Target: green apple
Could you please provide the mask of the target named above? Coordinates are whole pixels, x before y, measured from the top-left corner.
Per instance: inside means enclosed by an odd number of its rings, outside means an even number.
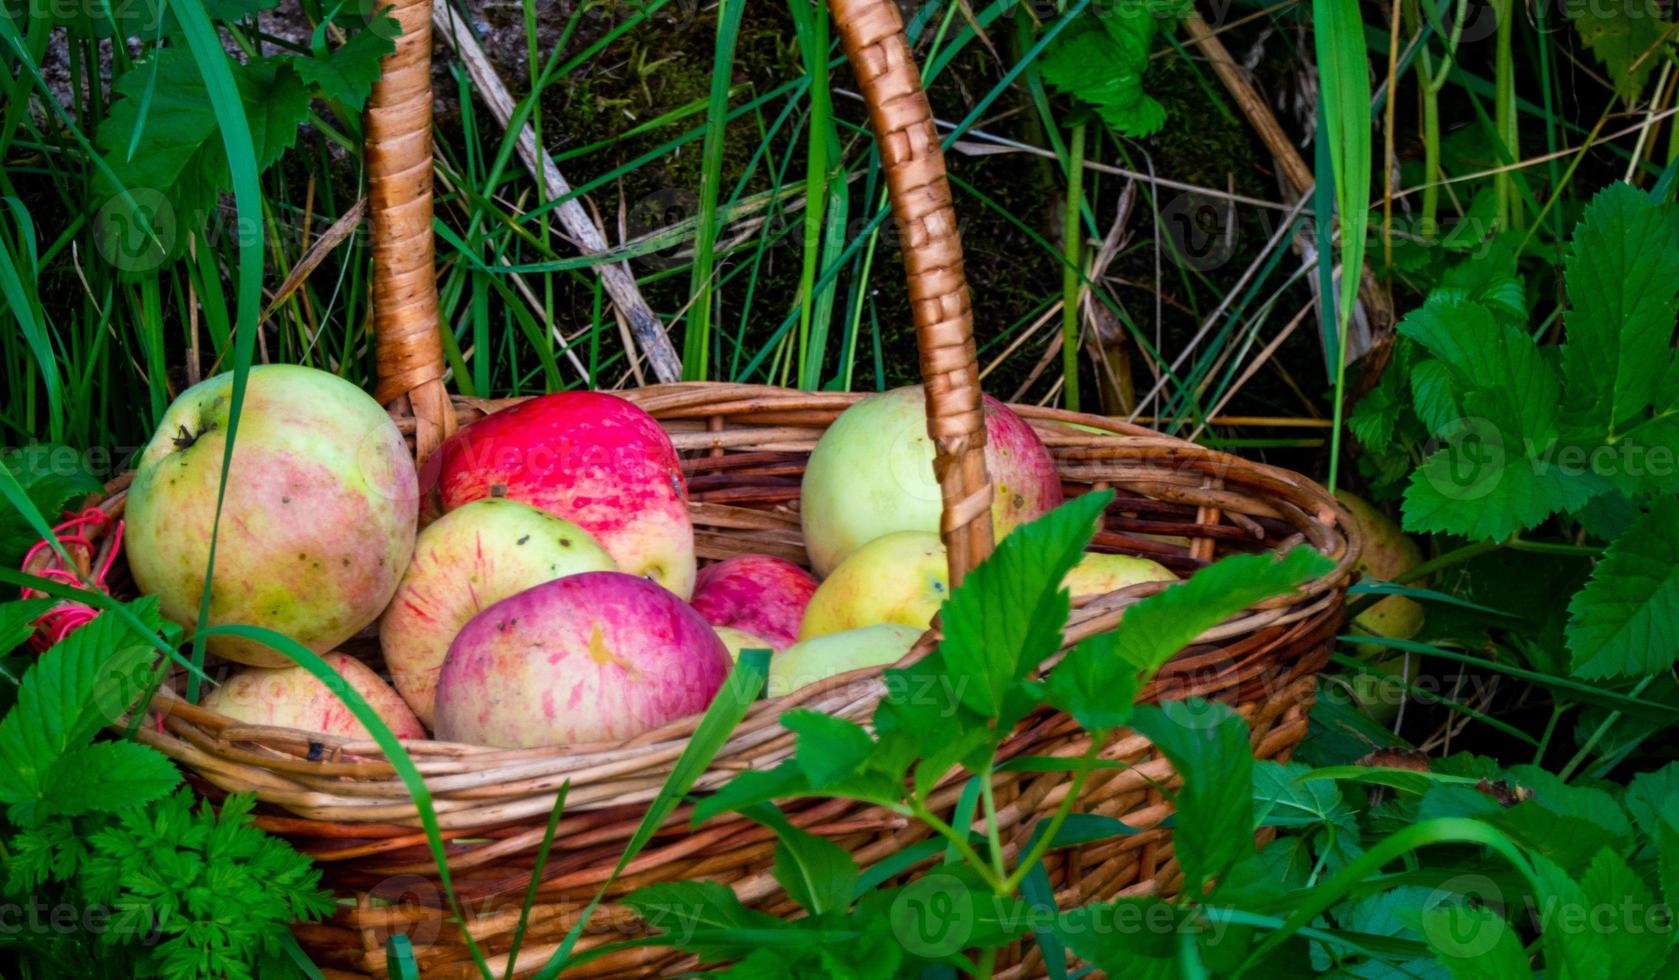
[[[504,498],[487,498],[470,502],[446,513],[419,534],[413,559],[380,623],[380,639],[394,685],[424,723],[433,724],[436,681],[451,643],[465,624],[487,606],[544,582],[580,572],[618,570],[614,562],[594,537],[573,523],[527,504]]]
[[[920,531],[899,531],[877,538],[851,553],[818,587],[806,608],[799,635],[801,640],[883,623],[894,623],[924,631],[950,592],[946,550],[936,534]]]
[[[929,436],[922,387],[911,386],[865,397],[843,412],[823,434],[809,458],[801,489],[801,517],[807,552],[818,577],[831,573],[850,553],[878,537],[895,531],[938,531],[942,509],[941,493],[933,472],[934,447]],[[1059,505],[1064,498],[1058,471],[1046,447],[1027,423],[998,400],[986,396],[983,403],[986,433],[985,460],[993,488],[991,512],[996,539]]]
[[[352,383],[324,371],[294,365],[268,365],[251,368],[222,506],[209,607],[208,624],[247,624],[275,630],[317,653],[326,653],[374,621],[389,601],[413,553],[419,491],[414,463],[396,426],[381,406]],[[142,452],[126,504],[128,562],[140,591],[158,596],[162,614],[189,629],[195,628],[206,577],[231,410],[232,374],[220,374],[188,389],[166,410],[156,434]],[[257,666],[287,666],[291,659],[258,641],[218,635],[208,641],[208,650],[223,658]]]
[[[1085,554],[1062,581],[1073,597],[1105,594],[1139,583],[1159,581],[1175,581],[1177,576],[1160,564],[1151,560],[1122,554],[1094,553]]]
[[[906,655],[925,631],[919,628],[896,624],[877,624],[800,641],[771,658],[767,682],[767,694],[771,697],[779,697],[826,678],[867,667],[891,665]]]
[[[1416,542],[1405,534],[1397,524],[1366,501],[1345,490],[1337,490],[1335,496],[1347,508],[1362,536],[1364,547],[1357,567],[1360,573],[1373,580],[1389,581],[1422,562],[1422,553]],[[1424,609],[1419,603],[1405,596],[1388,596],[1366,609],[1354,620],[1359,627],[1372,634],[1400,639],[1411,639],[1421,630],[1424,619]]]

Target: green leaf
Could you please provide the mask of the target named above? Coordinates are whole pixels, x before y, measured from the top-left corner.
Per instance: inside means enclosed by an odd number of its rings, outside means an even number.
[[[1061,583],[1093,536],[1098,516],[1113,497],[1112,490],[1082,495],[1028,524],[1015,529],[999,543],[992,555],[973,570],[945,603],[941,614],[945,637],[938,650],[951,675],[964,680],[956,693],[962,704],[983,715],[995,716],[1003,710],[1005,693],[1058,649],[1071,604]]]
[[[1043,78],[1057,89],[1092,105],[1104,122],[1122,136],[1143,137],[1158,131],[1165,121],[1165,109],[1143,89],[1143,77],[1150,63],[1150,48],[1156,34],[1164,29],[1169,31],[1188,8],[1182,0],[1133,0],[1100,8],[1095,18],[1085,16],[1068,23],[1046,48],[1037,63]]]
[[[1430,433],[1438,434],[1443,432],[1463,414],[1450,368],[1443,362],[1435,359],[1425,359],[1414,366],[1410,378],[1413,408]]]
[[[395,50],[395,38],[400,32],[400,25],[393,19],[387,17],[352,34],[343,45],[327,54],[317,53],[314,58],[297,58],[290,63],[305,83],[319,90],[321,97],[342,103],[351,110],[360,111],[381,71],[380,60]]]
[[[1280,558],[1271,555],[1243,554],[1229,556],[1127,609],[1115,636],[1114,652],[1140,671],[1145,680],[1198,636],[1257,602],[1290,592],[1333,568],[1334,561],[1306,546],[1299,546]]]
[[[776,831],[778,842],[775,850],[773,873],[792,899],[813,915],[850,908],[853,889],[859,877],[859,868],[848,852],[832,841],[794,826],[778,810],[765,806],[746,811],[746,815]]]
[[[745,907],[732,889],[715,881],[676,881],[642,887],[625,896],[622,901],[639,915],[651,927],[666,935],[677,947],[697,954],[706,962],[744,958],[756,945],[746,940],[735,942],[723,937],[740,930],[773,930],[787,926],[783,920]],[[711,937],[704,943],[689,946],[690,938],[701,928]]]
[[[1109,903],[1095,903],[1061,912],[1057,917],[1054,932],[1067,948],[1108,976],[1137,980],[1176,980],[1180,975],[1176,962],[1179,923],[1189,912],[1153,897],[1120,899]]]
[[[181,781],[180,773],[169,759],[151,748],[132,741],[102,741],[70,750],[55,760],[43,780],[46,792],[39,806],[41,811],[70,816],[91,812],[111,812],[167,796]]]
[[[1140,688],[1136,667],[1118,653],[1119,635],[1106,631],[1079,642],[1050,672],[1045,683],[1050,703],[1070,715],[1086,730],[1115,729],[1127,723],[1132,713],[1134,700]]]
[[[1670,24],[1662,19],[1662,8],[1653,0],[1628,0],[1624,3],[1601,4],[1587,3],[1564,4],[1564,12],[1574,23],[1582,40],[1605,67],[1617,94],[1629,104],[1636,101],[1652,69],[1664,59],[1660,53],[1650,54],[1651,50],[1664,41]]]
[[[1586,898],[1590,927],[1607,950],[1617,980],[1648,980],[1659,975],[1670,951],[1670,942],[1653,940],[1653,931],[1657,926],[1655,899],[1642,878],[1612,848],[1604,847],[1595,856],[1578,882]]]
[[[34,631],[34,620],[50,609],[54,602],[51,598],[44,597],[0,603],[0,654],[13,650],[27,641]]]
[[[1571,307],[1565,318],[1567,342],[1562,354],[1571,410],[1612,435],[1622,423],[1641,415],[1652,404],[1660,378],[1673,360],[1672,339],[1679,306],[1679,209],[1654,203],[1645,192],[1619,182],[1598,193],[1587,206],[1569,245],[1565,263],[1565,280]]]
[[[1536,527],[1553,514],[1582,507],[1603,484],[1590,477],[1555,467],[1537,467],[1531,459],[1506,454],[1496,431],[1468,424],[1452,432],[1449,444],[1432,455],[1415,472],[1404,493],[1403,528],[1411,532],[1451,533],[1477,541],[1501,541],[1522,530]]]
[[[33,818],[35,805],[52,791],[52,775],[79,776],[54,769],[58,760],[74,749],[85,747],[97,732],[123,715],[150,681],[153,652],[146,640],[132,632],[120,617],[106,613],[98,616],[43,654],[23,675],[15,707],[0,721],[0,801],[13,807],[14,818],[26,823]],[[147,625],[158,628],[162,623],[152,598],[135,603],[133,609]]]
[[[156,50],[148,60],[136,64],[111,86],[118,98],[97,130],[96,142],[120,185],[113,185],[102,171],[96,182],[96,196],[105,200],[124,190],[162,196],[172,211],[173,226],[182,231],[161,244],[169,255],[184,249],[185,232],[201,229],[213,211],[218,193],[231,188],[232,178],[209,91],[187,46],[175,46]],[[258,171],[268,168],[295,141],[308,112],[309,92],[286,58],[257,58],[246,64],[231,61],[228,65],[246,111]],[[111,221],[107,234],[129,234],[131,230]],[[168,229],[154,225],[160,235]]]
[[[1193,700],[1138,707],[1131,725],[1168,758],[1184,783],[1172,797],[1176,807],[1174,845],[1185,876],[1184,894],[1199,897],[1208,881],[1221,875],[1238,860],[1254,853],[1253,761],[1247,723],[1225,704]]]
[[[1612,544],[1585,587],[1570,600],[1567,639],[1576,675],[1591,678],[1644,674],[1665,670],[1679,658],[1679,580],[1679,499],[1662,496],[1626,534]]]
[[[1503,917],[1486,908],[1442,904],[1422,912],[1417,928],[1437,961],[1446,966],[1454,980],[1512,980],[1533,975],[1520,939],[1515,930]]]
[[[811,788],[821,789],[857,773],[873,753],[875,742],[859,724],[814,711],[801,709],[784,713],[780,721],[784,727],[797,733],[795,760],[804,773]]]
[[[1484,306],[1435,294],[1400,322],[1398,332],[1416,341],[1447,366],[1463,396],[1463,413],[1487,421],[1503,436],[1512,452],[1521,451],[1524,439],[1542,448],[1556,436],[1561,383],[1554,367],[1541,354],[1534,340],[1520,327],[1499,324]]]
[[[101,483],[86,469],[83,454],[65,446],[40,444],[0,453],[0,464],[10,472],[24,492],[49,523],[55,523],[63,511],[101,489]],[[40,538],[36,531],[15,507],[0,508],[0,564],[17,568],[27,552]],[[0,650],[9,649],[12,644],[0,643]]]

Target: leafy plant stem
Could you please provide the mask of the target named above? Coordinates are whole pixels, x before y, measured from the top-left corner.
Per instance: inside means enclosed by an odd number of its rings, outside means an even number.
[[[989,886],[1001,893],[1002,882],[994,876],[987,862],[982,859],[968,842],[966,835],[958,831],[927,808],[919,798],[912,796],[909,801],[910,815],[924,823],[935,832],[949,841],[962,857]]]
[[[1004,880],[1000,894],[1006,897],[1014,894],[1031,870],[1048,850],[1079,797],[1083,785],[1091,771],[1103,745],[1107,742],[1108,730],[1095,730],[1090,733],[1090,742],[1066,794],[1052,816],[1048,825],[1031,849],[1017,864],[1016,869]]]
[[[988,759],[979,776],[986,826],[986,832],[992,873],[996,880],[1007,884],[1008,873],[1004,863],[1003,852],[994,794],[992,760]]]
[[[1511,160],[1519,159],[1518,120],[1514,86],[1513,32],[1514,21],[1512,0],[1495,0],[1493,6],[1497,20],[1495,76],[1495,129]],[[1521,223],[1514,187],[1514,173],[1506,169],[1494,175],[1494,184],[1498,223],[1501,228],[1518,228]]]
[[[994,974],[997,955],[997,947],[988,947],[981,952],[979,960],[976,966],[974,975],[979,978],[991,978]]]

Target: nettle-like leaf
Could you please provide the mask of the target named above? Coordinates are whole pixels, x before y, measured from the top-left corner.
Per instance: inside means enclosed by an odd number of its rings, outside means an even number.
[[[1442,904],[1422,911],[1416,917],[1415,931],[1424,938],[1436,962],[1447,969],[1454,980],[1517,980],[1533,976],[1519,933],[1501,915],[1489,909],[1459,904]]]
[[[1247,723],[1229,707],[1220,703],[1195,700],[1138,707],[1131,725],[1169,759],[1184,783],[1172,796],[1176,807],[1174,845],[1185,875],[1184,892],[1199,897],[1205,885],[1254,851],[1253,759]]]
[[[16,706],[0,721],[0,802],[11,806],[14,819],[27,824],[38,817],[41,804],[54,799],[56,779],[83,779],[87,774],[57,768],[62,757],[86,747],[96,733],[125,713],[151,678],[152,647],[117,616],[105,612],[44,653],[22,677]],[[136,602],[131,608],[148,627],[162,628],[154,598]]]
[[[1655,500],[1648,512],[1610,546],[1586,585],[1569,603],[1568,644],[1576,674],[1594,678],[1647,674],[1667,670],[1679,656],[1675,638],[1679,636],[1679,498],[1662,497]]]
[[[703,962],[715,962],[746,957],[756,945],[749,939],[732,939],[730,933],[783,928],[786,924],[784,920],[746,907],[728,886],[712,881],[675,881],[646,886],[626,895],[622,901],[642,918],[648,926],[663,933],[676,944],[700,956]],[[689,944],[700,929],[709,937],[704,942]]]
[[[1011,533],[998,544],[993,554],[973,570],[944,605],[941,614],[945,637],[939,651],[951,674],[965,680],[955,695],[968,709],[992,717],[1003,711],[1005,694],[1059,648],[1071,602],[1061,582],[1077,562],[1095,532],[1096,520],[1113,496],[1112,490],[1083,495]]]
[[[292,65],[303,81],[317,89],[322,98],[339,102],[351,110],[360,111],[381,72],[380,59],[394,51],[400,25],[393,19],[383,16],[352,35],[337,49],[328,51],[325,39],[326,23],[317,27],[312,42],[314,57],[293,59]]]
[[[1623,3],[1602,4],[1584,3],[1563,4],[1566,15],[1573,21],[1582,40],[1605,67],[1616,92],[1629,104],[1637,100],[1651,72],[1662,59],[1660,55],[1651,56],[1650,51],[1666,41],[1671,24],[1663,19],[1661,5],[1654,0],[1627,0]]]
[[[190,51],[185,45],[160,49],[119,77],[112,87],[119,97],[97,130],[96,142],[117,183],[100,171],[95,187],[100,198],[112,198],[124,190],[144,196],[160,196],[172,210],[168,221],[155,221],[152,231],[161,237],[172,228],[178,231],[157,242],[163,255],[177,255],[184,250],[186,233],[203,228],[215,207],[217,195],[232,186],[228,163],[208,91]],[[309,106],[309,90],[285,58],[258,58],[244,64],[233,60],[229,65],[251,124],[258,169],[265,169],[294,143]],[[135,234],[120,221],[104,221],[100,233],[119,237]]]
[[[1189,6],[1181,0],[1127,0],[1101,9],[1094,17],[1087,15],[1070,22],[1045,49],[1037,65],[1045,80],[1057,89],[1091,105],[1106,124],[1122,135],[1139,138],[1157,132],[1165,122],[1165,109],[1143,89],[1143,77],[1150,62],[1150,48],[1157,34],[1172,27]]]

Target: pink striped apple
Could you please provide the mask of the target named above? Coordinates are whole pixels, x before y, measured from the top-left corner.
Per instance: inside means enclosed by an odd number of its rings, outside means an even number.
[[[768,555],[748,554],[728,559],[705,567],[698,574],[691,604],[707,622],[720,627],[734,627],[769,641],[773,649],[780,650],[797,642],[800,623],[817,583],[809,573],[791,562]]]
[[[511,748],[624,740],[706,708],[730,671],[730,655],[710,625],[674,594],[643,578],[617,572],[585,572],[545,583],[491,605],[466,624],[451,646],[438,679],[435,718],[438,739]]]
[[[440,449],[439,490],[445,510],[490,496],[522,501],[575,523],[595,537],[625,573],[649,577],[684,599],[692,593],[696,564],[685,482],[671,441],[655,419],[629,401],[609,394],[583,391],[548,394],[495,413],[461,430]]]
[[[594,539],[575,524],[521,502],[491,498],[471,502],[443,515],[419,534],[413,559],[380,623],[380,641],[394,685],[424,723],[432,724],[437,677],[451,642],[468,621],[487,606],[539,584],[574,573],[616,569],[614,562]]]

